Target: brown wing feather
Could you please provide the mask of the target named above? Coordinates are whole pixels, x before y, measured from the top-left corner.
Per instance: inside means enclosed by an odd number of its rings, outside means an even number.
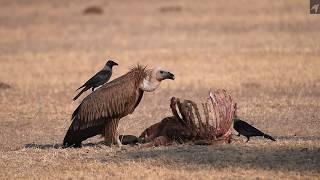
[[[132,69],[126,74],[114,80],[109,83],[105,84],[100,88],[95,91],[85,98],[76,110],[73,115],[72,120],[76,121],[74,125],[74,130],[84,129],[90,127],[105,124],[109,120],[116,118],[121,118],[133,112],[137,104],[140,100],[142,95],[139,86],[146,74],[145,72],[145,68],[139,66]]]

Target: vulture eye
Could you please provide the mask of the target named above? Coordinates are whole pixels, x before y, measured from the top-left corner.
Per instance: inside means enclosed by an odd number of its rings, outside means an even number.
[[[165,73],[163,72],[165,71],[160,71],[161,74]]]

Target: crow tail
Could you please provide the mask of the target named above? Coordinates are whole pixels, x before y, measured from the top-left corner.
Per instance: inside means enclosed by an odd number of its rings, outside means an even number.
[[[73,99],[74,102],[81,94],[89,89],[89,88],[86,87],[80,91]]]
[[[263,137],[269,139],[273,141],[276,141],[273,137],[267,134],[264,134]]]

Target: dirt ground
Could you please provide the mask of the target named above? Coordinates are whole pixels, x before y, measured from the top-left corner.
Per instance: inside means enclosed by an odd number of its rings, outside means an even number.
[[[309,15],[309,1],[295,0],[271,1],[267,0],[209,1],[169,1],[144,0],[138,1],[82,1],[1,0],[0,8],[0,179],[79,179],[228,179],[283,179],[320,179],[320,15]],[[161,65],[175,74],[177,80],[164,82],[156,92],[146,93],[135,112],[121,120],[120,131],[125,134],[139,135],[145,128],[171,114],[169,107],[169,101],[172,96],[188,99],[200,102],[204,101],[209,89],[223,88],[230,92],[238,104],[240,116],[255,126],[276,137],[277,141],[273,142],[259,138],[254,138],[248,143],[244,143],[244,138],[237,138],[232,144],[213,146],[178,145],[143,149],[127,146],[123,151],[100,144],[103,138],[97,137],[84,141],[84,147],[80,149],[62,149],[61,144],[70,122],[71,114],[80,101],[72,102],[76,89],[104,65],[107,59],[113,59],[120,64],[114,70],[113,79],[127,72],[129,68],[139,63],[152,67]],[[84,14],[84,10],[92,5],[102,8],[102,13]]]

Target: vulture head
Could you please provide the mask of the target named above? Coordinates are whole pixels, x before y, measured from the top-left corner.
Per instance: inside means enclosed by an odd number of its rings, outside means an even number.
[[[161,68],[157,68],[155,69],[149,69],[146,71],[146,75],[141,84],[140,85],[140,89],[144,91],[151,92],[153,91],[160,85],[161,81],[168,79],[174,80],[175,78],[174,74]]]

